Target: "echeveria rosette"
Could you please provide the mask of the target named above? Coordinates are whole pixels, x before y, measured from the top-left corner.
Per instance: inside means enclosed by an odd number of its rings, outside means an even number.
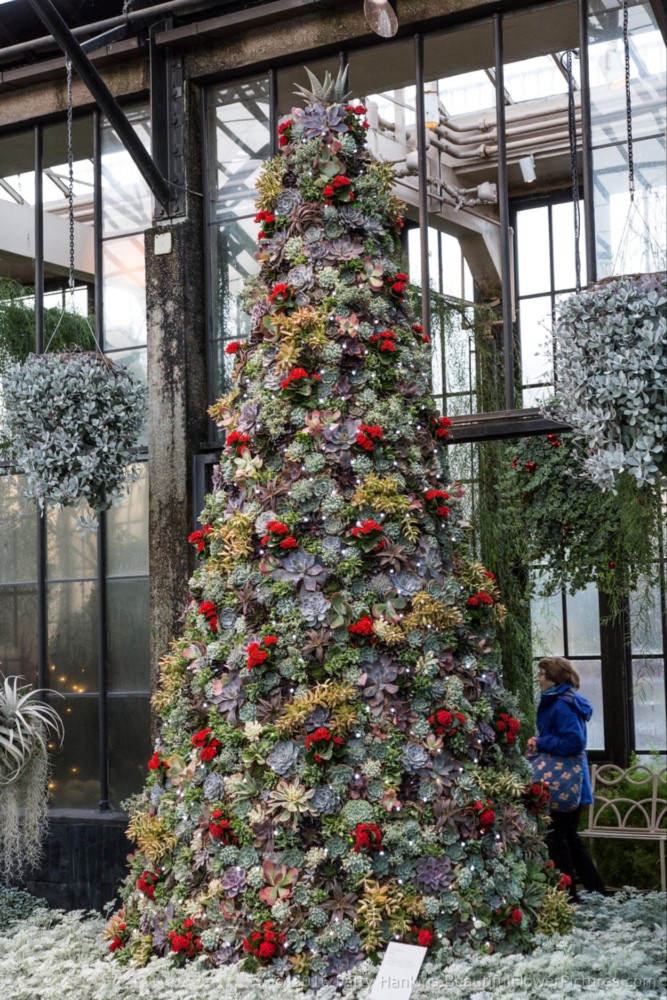
[[[155,705],[161,721],[159,748],[159,798],[139,797],[130,829],[138,844],[135,872],[165,866],[164,905],[139,908],[128,884],[126,924],[134,929],[114,954],[135,962],[159,953],[163,921],[195,915],[206,961],[233,962],[333,984],[365,956],[383,952],[389,940],[475,942],[492,950],[518,940],[516,928],[492,917],[509,881],[522,916],[522,936],[528,944],[546,888],[524,859],[542,857],[543,815],[524,806],[529,773],[518,752],[499,745],[494,720],[517,709],[498,681],[492,625],[500,596],[482,566],[462,557],[460,489],[448,481],[444,460],[450,421],[437,412],[430,390],[429,337],[406,311],[406,272],[400,256],[401,205],[392,197],[392,168],[372,161],[364,147],[363,108],[319,95],[280,128],[281,155],[267,163],[258,182],[258,276],[248,282],[243,302],[251,318],[249,335],[233,356],[232,389],[211,411],[231,443],[201,519],[214,530],[192,540],[200,549],[183,633],[163,662]],[[226,949],[209,953],[207,929],[220,923],[218,906],[224,918]],[[473,803],[491,800],[498,819],[485,828]],[[233,827],[234,838],[210,834],[214,811]],[[238,446],[252,452],[252,475],[238,476]],[[468,602],[483,590],[494,598],[491,611]]]

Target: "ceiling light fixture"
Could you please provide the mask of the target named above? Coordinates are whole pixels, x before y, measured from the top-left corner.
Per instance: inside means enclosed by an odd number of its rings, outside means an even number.
[[[389,0],[364,0],[364,13],[366,21],[369,26],[376,34],[386,38],[392,37],[396,34],[398,27],[398,20]]]
[[[537,177],[536,173],[534,156],[529,154],[518,161],[524,183],[531,183],[535,181]]]

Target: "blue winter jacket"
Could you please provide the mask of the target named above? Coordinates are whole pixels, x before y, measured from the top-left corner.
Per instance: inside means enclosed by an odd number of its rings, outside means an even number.
[[[562,756],[571,756],[585,751],[587,743],[587,729],[586,724],[592,716],[592,707],[586,698],[581,695],[570,684],[564,683],[547,690],[542,694],[537,712],[537,726],[539,734],[537,741],[537,750]],[[584,770],[581,804],[587,805],[593,802],[588,765]]]

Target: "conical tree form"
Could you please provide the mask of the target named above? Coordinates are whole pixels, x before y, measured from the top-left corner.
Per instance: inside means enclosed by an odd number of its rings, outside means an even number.
[[[366,153],[364,107],[313,102],[279,127],[281,155],[266,164],[258,184],[260,276],[247,284],[246,303],[253,320],[250,343],[232,343],[234,389],[211,411],[226,431],[226,448],[201,523],[190,539],[200,553],[184,633],[161,664],[160,687],[153,701],[162,725],[145,791],[134,803],[129,833],[139,845],[124,890],[125,908],[109,925],[110,948],[126,961],[173,953],[182,961],[206,953],[215,964],[238,962],[326,981],[397,939],[439,948],[469,942],[491,950],[527,946],[548,896],[548,913],[559,910],[547,878],[540,830],[544,798],[519,750],[514,702],[498,683],[491,627],[503,612],[492,574],[460,556],[460,490],[446,486],[445,453],[449,420],[438,415],[430,393],[430,339],[405,311],[406,282],[399,264],[401,206],[391,194],[392,170]]]

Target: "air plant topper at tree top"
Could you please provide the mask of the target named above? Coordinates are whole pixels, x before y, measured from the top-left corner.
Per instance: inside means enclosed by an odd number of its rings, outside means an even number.
[[[431,397],[429,338],[405,309],[406,275],[398,261],[402,220],[389,165],[373,162],[365,149],[365,108],[343,98],[343,81],[319,83],[279,129],[281,154],[266,164],[258,182],[259,276],[246,283],[245,305],[253,320],[249,342],[232,342],[233,389],[210,410],[227,435],[216,483],[192,540],[198,560],[183,634],[163,660],[154,706],[162,722],[144,791],[133,803],[129,833],[138,844],[123,891],[125,906],[108,927],[117,960],[145,963],[153,954],[270,969],[277,975],[299,975],[309,985],[329,981],[397,939],[449,950],[467,943],[491,952],[529,947],[536,928],[566,926],[567,906],[545,866],[544,813],[528,796],[530,769],[498,720],[516,719],[514,701],[499,683],[492,626],[504,613],[492,573],[461,556],[460,489],[447,483],[444,452],[449,432]]]

